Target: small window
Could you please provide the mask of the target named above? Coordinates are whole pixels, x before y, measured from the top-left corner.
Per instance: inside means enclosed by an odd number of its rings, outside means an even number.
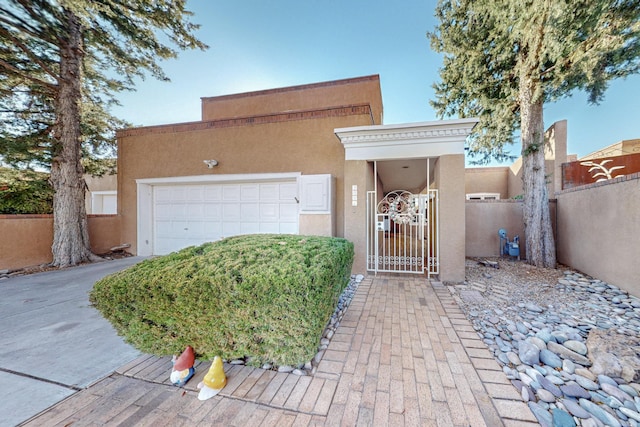
[[[117,214],[117,191],[96,191],[91,193],[91,210],[90,214]]]
[[[466,200],[500,200],[500,193],[469,193],[467,194],[466,195]]]

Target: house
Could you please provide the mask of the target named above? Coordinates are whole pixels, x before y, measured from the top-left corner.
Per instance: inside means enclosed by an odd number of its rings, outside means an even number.
[[[639,173],[640,171],[640,139],[634,139],[632,140],[624,140],[601,149],[587,155],[579,159],[562,165],[562,189],[569,189]]]
[[[470,119],[389,125],[383,125],[383,108],[379,75],[355,78],[201,99],[202,115],[201,121],[125,129],[118,132],[118,211],[121,221],[121,241],[131,244],[131,252],[138,255],[161,255],[184,247],[235,235],[251,233],[287,233],[343,237],[355,243],[354,272],[392,271],[436,275],[446,281],[464,281],[465,251],[465,218],[464,141],[478,120]]]
[[[503,252],[498,230],[504,229],[511,238],[518,236],[520,240],[519,254],[521,258],[526,258],[526,234],[523,219],[523,159],[519,156],[511,165],[494,167],[470,167],[465,169],[465,197],[467,201],[465,208],[466,232],[466,256],[471,257],[497,256]],[[563,189],[563,169],[568,160],[572,160],[576,156],[567,154],[567,120],[562,120],[552,124],[545,132],[545,170],[547,178],[547,191],[550,201],[549,205],[552,227],[557,238],[555,194]]]
[[[97,177],[85,173],[84,178],[87,188],[85,196],[85,207],[87,214],[117,214],[117,174],[107,174]]]
[[[470,167],[465,169],[465,192],[467,200],[494,200],[520,198],[523,194],[523,184],[522,179],[523,169],[522,157],[518,157],[511,165],[494,167]],[[545,132],[545,170],[547,174],[547,193],[550,198],[554,198],[555,193],[562,190],[562,176],[563,164],[573,159],[573,155],[567,155],[567,120],[562,120],[552,124]]]

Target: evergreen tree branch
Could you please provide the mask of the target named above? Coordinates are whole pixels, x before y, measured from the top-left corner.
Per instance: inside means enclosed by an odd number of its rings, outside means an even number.
[[[26,80],[28,80],[41,85],[49,88],[53,91],[57,91],[57,85],[51,83],[41,79],[34,77],[30,74],[26,73],[10,64],[1,58],[0,59],[0,66],[6,70],[15,74]]]
[[[30,59],[38,65],[40,66],[43,71],[49,75],[55,80],[57,80],[59,76],[52,70],[50,68],[44,61],[23,43],[19,39],[14,36],[8,31],[1,27],[0,28],[0,35],[5,37],[12,42]]]

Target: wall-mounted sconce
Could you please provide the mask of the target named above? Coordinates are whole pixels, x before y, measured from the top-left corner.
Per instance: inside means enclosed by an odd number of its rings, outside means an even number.
[[[207,167],[211,169],[212,168],[218,165],[218,162],[219,161],[211,159],[213,160],[206,160],[202,161],[207,165]]]

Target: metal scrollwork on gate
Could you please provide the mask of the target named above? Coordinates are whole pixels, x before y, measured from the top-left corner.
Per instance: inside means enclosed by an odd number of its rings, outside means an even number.
[[[412,193],[405,191],[392,191],[385,196],[377,205],[377,214],[388,214],[390,219],[396,223],[403,224],[409,224],[415,221],[415,219],[419,212],[418,200]]]

